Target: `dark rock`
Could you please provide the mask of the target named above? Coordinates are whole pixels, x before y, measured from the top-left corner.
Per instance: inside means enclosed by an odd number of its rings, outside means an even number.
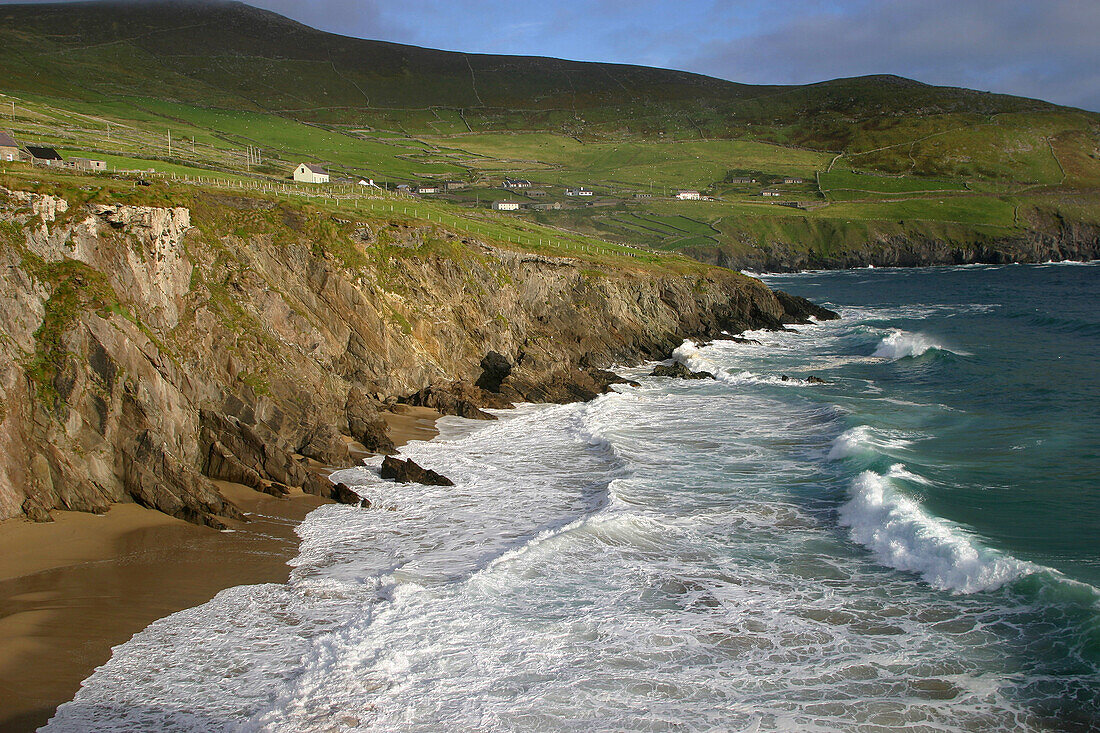
[[[49,509],[40,502],[37,498],[32,496],[25,499],[22,505],[22,509],[25,515],[34,522],[41,523],[45,523],[54,521]]]
[[[714,340],[719,341],[717,340],[731,341],[736,343],[754,345],[762,345],[759,340],[723,333],[714,337]]]
[[[652,371],[650,376],[679,378],[684,379],[713,379],[716,377],[712,373],[701,371],[697,372],[690,370],[687,366],[682,363],[677,361],[670,365],[659,365]]]
[[[387,432],[386,424],[376,405],[357,388],[352,388],[348,394],[345,407],[345,412],[348,424],[349,434],[370,451],[377,453],[394,453],[396,449]]]
[[[330,466],[337,467],[345,467],[353,465],[349,448],[342,435],[334,426],[327,424],[322,424],[315,429],[307,441],[299,450],[301,454]]]
[[[388,455],[382,462],[380,474],[382,479],[393,479],[399,483],[418,483],[426,485],[447,486],[454,486],[451,480],[432,470],[423,468],[410,459],[401,460]]]
[[[812,375],[807,378],[808,382],[812,384],[824,384],[828,383],[823,379]]]
[[[780,379],[785,382],[788,381],[790,381],[790,377],[787,375],[781,375]]]
[[[432,408],[445,415],[453,415],[470,419],[495,420],[495,416],[481,410],[480,406],[486,403],[488,393],[480,388],[465,382],[458,381],[446,386],[429,386],[399,401],[405,404]]]
[[[331,497],[337,503],[354,506],[362,506],[369,509],[370,504],[368,500],[363,499],[352,489],[343,483],[338,483],[332,488]]]
[[[259,490],[263,492],[279,498],[284,498],[290,495],[290,488],[283,484],[276,482],[270,482],[266,484]]]
[[[513,366],[506,356],[494,351],[490,351],[481,362],[483,373],[475,383],[475,387],[494,393],[500,392],[502,382],[510,376]]]
[[[800,296],[795,296],[779,290],[773,291],[784,310],[784,314],[781,318],[782,323],[786,324],[793,323],[807,323],[811,316],[819,320],[834,320],[839,318],[838,314],[814,303]]]

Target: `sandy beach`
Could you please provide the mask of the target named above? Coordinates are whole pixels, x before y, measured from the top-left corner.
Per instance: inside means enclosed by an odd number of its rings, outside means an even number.
[[[233,523],[233,532],[221,532],[191,524],[133,504],[117,504],[105,515],[54,511],[55,523],[39,524],[20,519],[0,522],[0,733],[33,730],[47,721],[58,705],[72,698],[84,678],[109,658],[111,647],[124,642],[154,620],[207,601],[224,588],[245,584],[285,582],[290,571],[285,562],[297,554],[298,539],[294,529],[307,513],[326,501],[300,492],[281,500],[238,485],[219,483],[222,493],[247,513],[251,522]],[[436,413],[425,408],[403,408],[401,414],[385,413],[391,437],[396,444],[434,437]]]

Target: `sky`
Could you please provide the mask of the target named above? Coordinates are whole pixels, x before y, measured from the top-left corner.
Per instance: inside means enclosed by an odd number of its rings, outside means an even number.
[[[1100,111],[1100,0],[716,0],[246,0],[323,30],[354,36],[458,51],[549,56],[578,60],[629,63],[692,71],[743,83],[794,84],[868,74],[891,73],[930,83],[1020,95]]]

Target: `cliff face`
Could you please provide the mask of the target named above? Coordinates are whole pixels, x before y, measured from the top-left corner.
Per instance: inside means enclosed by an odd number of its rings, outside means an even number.
[[[240,513],[216,489],[210,478],[234,480],[277,494],[294,485],[320,494],[328,489],[305,462],[348,463],[347,435],[378,451],[389,447],[377,412],[396,400],[432,400],[445,409],[467,400],[484,405],[516,400],[566,400],[590,396],[606,386],[605,366],[666,355],[683,337],[777,325],[793,317],[766,286],[735,273],[702,267],[677,271],[546,257],[490,247],[435,227],[384,221],[352,222],[263,200],[195,196],[186,208],[72,203],[53,196],[0,189],[0,516],[48,519],[50,508],[102,512],[113,502],[134,501],[191,521],[217,526]]]
[[[1032,212],[1027,221],[1027,230],[1006,234],[963,227],[942,227],[901,224],[884,230],[861,224],[856,231],[838,231],[827,225],[812,226],[808,223],[797,239],[771,238],[763,242],[748,238],[725,245],[693,248],[688,254],[703,262],[733,269],[760,272],[789,272],[811,269],[842,269],[862,267],[911,267],[943,265],[1029,263],[1068,260],[1088,261],[1100,258],[1100,224],[1067,220],[1054,213]]]

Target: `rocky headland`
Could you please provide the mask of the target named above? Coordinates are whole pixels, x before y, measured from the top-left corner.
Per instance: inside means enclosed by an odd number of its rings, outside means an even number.
[[[219,528],[242,513],[214,482],[227,481],[280,497],[292,489],[341,499],[323,469],[352,465],[357,451],[392,452],[382,414],[410,405],[476,418],[517,401],[556,402],[590,399],[619,380],[607,367],[666,357],[685,338],[707,339],[752,328],[774,328],[823,313],[802,299],[776,294],[759,282],[728,270],[702,266],[660,267],[621,258],[600,262],[510,250],[422,222],[376,219],[349,222],[318,210],[264,199],[195,192],[175,207],[84,201],[78,194],[0,190],[0,519],[21,516],[48,522],[54,509],[101,513],[117,502],[133,502],[191,522]]]

